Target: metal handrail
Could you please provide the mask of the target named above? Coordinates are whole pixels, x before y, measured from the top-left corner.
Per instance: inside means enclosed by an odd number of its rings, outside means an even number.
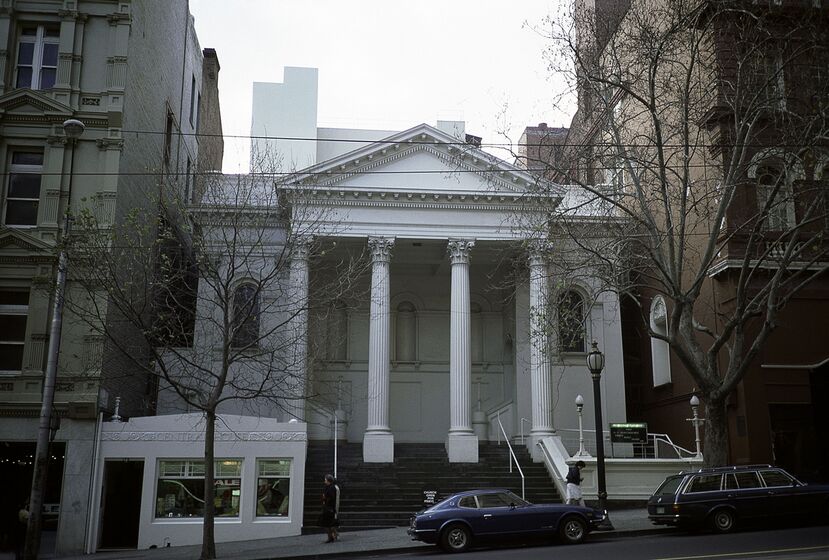
[[[525,442],[524,437],[524,423],[530,424],[531,426],[531,421],[526,418],[521,417],[520,422],[520,437],[521,443],[523,446]]]
[[[658,448],[656,444],[657,441],[664,443],[673,449],[679,459],[687,459],[694,458],[695,452],[684,448],[674,443],[668,434],[662,433],[649,433],[647,435],[648,439],[653,442],[654,452],[658,454]],[[578,433],[578,430],[574,429],[566,429],[558,428],[558,432]],[[597,432],[592,429],[584,429],[582,433],[589,433],[594,434]],[[605,432],[604,435],[605,440],[609,440],[610,435]]]
[[[501,431],[507,444],[510,456],[510,462],[509,466],[510,470],[510,473],[512,473],[512,466],[513,460],[521,476],[522,484],[522,499],[525,499],[525,477],[523,471],[518,463],[517,458],[510,443],[504,428],[501,422],[499,413],[497,416],[497,420]]]

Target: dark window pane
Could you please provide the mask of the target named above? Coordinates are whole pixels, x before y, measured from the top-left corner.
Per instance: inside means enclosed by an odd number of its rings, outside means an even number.
[[[768,470],[760,472],[767,487],[791,486],[793,480],[780,471],[774,470]]]
[[[26,36],[36,36],[37,32],[37,27],[35,26],[27,26],[22,29],[21,34],[21,35]]]
[[[740,488],[742,489],[751,488],[759,488],[761,485],[757,473],[753,472],[745,472],[741,473],[736,473],[735,475]]]
[[[57,67],[58,51],[58,44],[50,44],[48,43],[43,45],[42,65],[44,66]]]
[[[581,295],[573,291],[568,291],[560,297],[558,307],[561,350],[565,352],[585,352],[584,311],[584,303]]]
[[[257,289],[252,283],[238,287],[234,295],[233,308],[233,323],[234,331],[232,339],[232,343],[234,347],[245,347],[255,344],[259,336],[259,306]]]
[[[26,315],[0,315],[0,341],[7,342],[21,342],[25,340],[25,334],[27,318]]]
[[[4,290],[0,292],[0,305],[28,305],[29,301],[29,292],[26,290]]]
[[[58,27],[46,27],[44,30],[44,37],[49,37],[56,38],[60,36],[60,28]]]
[[[30,88],[32,81],[32,67],[18,67],[18,74],[17,78],[16,87],[21,88]]]
[[[721,487],[721,483],[722,475],[710,475],[698,476],[693,479],[687,491],[689,493],[713,491],[718,491]]]
[[[25,42],[21,42],[19,45],[18,56],[17,61],[18,65],[31,66],[33,61],[34,43]]]
[[[56,79],[56,69],[50,68],[43,68],[41,71],[41,76],[40,89],[48,89],[53,87],[55,83]]]
[[[0,343],[0,370],[7,371],[18,371],[22,370],[23,356],[24,345],[18,344],[13,345]]]
[[[466,496],[461,499],[458,504],[459,507],[475,509],[477,507],[473,496]]]
[[[12,164],[31,165],[42,165],[43,161],[43,152],[14,152],[12,156]]]
[[[40,174],[14,173],[10,175],[9,184],[9,198],[21,198],[38,199],[40,196],[41,178]]]
[[[258,481],[256,516],[285,517],[289,515],[290,478],[282,478],[260,477]]]
[[[189,517],[202,517],[204,509],[204,480],[199,478],[190,478],[186,479],[162,479],[158,481],[156,503],[156,517],[168,517],[172,518]]]
[[[726,485],[726,489],[738,489],[739,487],[738,485],[734,474],[727,474],[725,479]]]
[[[7,203],[5,224],[10,225],[36,225],[37,221],[38,201],[15,201],[9,200]]]

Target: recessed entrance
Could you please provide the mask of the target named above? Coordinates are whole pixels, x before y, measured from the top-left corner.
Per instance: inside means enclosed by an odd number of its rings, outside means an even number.
[[[138,541],[144,464],[143,460],[118,460],[105,462],[102,498],[102,528],[100,544],[100,549],[137,549]]]

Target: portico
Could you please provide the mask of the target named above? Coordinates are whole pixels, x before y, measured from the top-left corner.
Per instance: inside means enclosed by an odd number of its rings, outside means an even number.
[[[477,462],[479,438],[497,439],[502,425],[510,438],[528,427],[527,447],[535,452],[535,442],[554,433],[556,418],[572,414],[556,407],[557,390],[582,390],[579,379],[562,383],[565,368],[581,368],[551,354],[550,331],[534,321],[550,310],[551,278],[546,246],[529,242],[539,222],[532,223],[533,207],[550,208],[549,200],[542,206],[532,193],[536,177],[428,125],[422,125],[309,168],[290,187],[295,216],[314,219],[316,229],[332,246],[312,260],[308,278],[329,276],[346,256],[364,252],[369,263],[362,287],[309,318],[308,343],[312,357],[305,373],[310,400],[305,408],[310,438],[327,439],[333,436],[328,423],[335,413],[348,425],[338,437],[362,442],[365,462],[393,462],[395,442],[444,442],[450,462]],[[616,329],[594,306],[586,315],[596,326],[594,336],[604,337],[605,323]],[[322,298],[306,286],[311,303]]]

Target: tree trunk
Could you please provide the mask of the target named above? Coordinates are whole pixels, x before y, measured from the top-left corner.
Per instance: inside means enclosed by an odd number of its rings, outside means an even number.
[[[204,458],[205,462],[204,469],[204,506],[202,551],[200,556],[200,560],[212,560],[216,558],[215,533],[214,529],[215,509],[215,473],[214,442],[216,415],[215,410],[205,412],[206,425],[205,431]]]
[[[728,420],[725,399],[712,400],[705,399],[705,424],[703,449],[704,465],[708,467],[723,466],[729,464]]]

